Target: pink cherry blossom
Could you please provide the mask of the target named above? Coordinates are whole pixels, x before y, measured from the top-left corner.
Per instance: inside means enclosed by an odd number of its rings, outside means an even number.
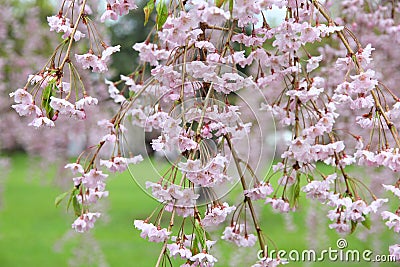
[[[92,105],[96,105],[98,104],[98,100],[97,99],[90,96],[83,96],[85,97],[75,102],[75,105],[76,109],[80,110],[84,108],[85,106]]]
[[[358,51],[356,55],[357,60],[364,68],[368,67],[372,60],[373,60],[370,53],[376,49],[372,47],[371,44],[366,44],[368,45],[364,48]]]
[[[93,71],[98,72],[104,72],[108,69],[107,68],[103,62],[99,60],[99,58],[95,55],[92,53],[88,53],[81,55],[77,55],[76,53],[75,57],[76,61],[85,69],[93,68]]]
[[[116,135],[114,134],[107,134],[103,136],[101,140],[104,142],[106,142],[115,143],[117,139]]]
[[[181,258],[186,259],[190,259],[192,256],[192,252],[182,244],[178,243],[167,244],[167,248],[170,252],[170,255],[174,257],[175,259],[178,254]]]
[[[301,191],[305,192],[307,197],[309,198],[316,199],[322,203],[327,201],[331,195],[332,194],[331,189],[331,185],[333,184],[337,177],[336,173],[333,174],[328,176],[323,180],[321,181],[312,181],[301,189],[303,190]]]
[[[39,117],[43,116],[42,115],[42,113],[41,109],[32,103],[30,104],[20,104],[12,105],[11,107],[15,109],[15,110],[19,115],[20,116],[25,116],[34,114],[35,115]]]
[[[16,91],[9,94],[9,96],[14,98],[14,102],[17,103],[19,103],[27,105],[31,104],[33,102],[33,98],[31,94],[27,91],[23,89],[17,89]]]
[[[200,11],[198,15],[200,15],[202,20],[205,22],[209,23],[211,25],[218,25],[222,22],[230,17],[229,12],[215,6],[210,6],[205,2],[201,3],[199,0],[198,4],[199,10]],[[204,5],[204,9],[203,10],[199,7]]]
[[[143,238],[148,238],[150,242],[162,242],[166,241],[171,233],[167,231],[167,229],[154,226],[152,223],[148,223],[144,221],[140,220],[135,220],[134,223],[135,228],[136,228],[142,231],[140,235]]]
[[[65,33],[62,37],[64,39],[68,38],[72,32],[71,22],[70,22],[69,18],[66,18],[59,15],[55,16],[47,17],[47,20],[50,27],[50,31],[63,32]],[[75,41],[79,41],[80,39],[85,37],[85,34],[78,30],[76,30],[74,37]]]
[[[135,164],[136,164],[143,160],[143,156],[139,155],[132,158],[116,157],[115,157],[111,160],[104,160],[100,159],[100,164],[101,166],[105,166],[109,171],[114,172],[121,172],[125,171],[130,163]]]
[[[323,58],[323,57],[321,54],[320,56],[312,57],[308,60],[307,59],[307,64],[306,68],[307,72],[310,72],[314,70],[319,67],[319,63]]]
[[[75,109],[74,105],[72,104],[68,101],[64,99],[60,99],[53,96],[51,96],[50,99],[50,106],[55,110],[59,111],[61,115],[62,114],[65,114],[70,115],[74,113]]]
[[[103,22],[109,19],[113,20],[117,20],[118,18],[118,16],[116,12],[111,9],[111,5],[109,10],[109,8],[107,8],[107,9],[102,15],[100,19],[101,22]]]
[[[396,196],[400,198],[400,188],[396,187],[392,185],[384,185],[383,183],[382,187],[383,186],[385,190],[390,191]]]
[[[225,221],[226,218],[229,213],[233,212],[236,208],[237,207],[233,206],[230,207],[226,202],[221,205],[214,206],[208,205],[207,210],[208,210],[205,215],[201,222],[201,224],[205,227],[211,227],[220,224]]]
[[[72,115],[72,117],[78,120],[85,120],[86,118],[86,114],[84,110],[75,110]]]
[[[110,58],[111,55],[116,52],[120,51],[120,47],[122,46],[118,45],[116,46],[110,46],[105,49],[102,53],[101,60],[107,62]]]
[[[91,52],[81,55],[75,54],[75,58],[78,63],[83,67],[81,68],[87,69],[92,68],[93,73],[94,72],[100,72],[98,73],[106,72],[108,69],[107,64],[106,64],[109,60],[111,55],[116,52],[121,50],[119,45],[112,47],[107,47],[104,51],[103,49],[101,57],[95,55]]]
[[[209,254],[206,252],[203,252],[196,254],[191,257],[190,260],[196,263],[200,266],[204,266],[211,267],[218,261],[217,258],[216,258],[210,254]]]
[[[288,202],[281,199],[271,198],[267,197],[265,203],[267,204],[271,204],[273,209],[276,211],[280,212],[285,213],[289,212],[290,208],[290,207]]]
[[[400,218],[398,215],[388,211],[383,211],[381,214],[381,215],[384,220],[389,220],[385,223],[391,230],[393,227],[393,231],[394,231],[398,233],[400,232]]]
[[[27,125],[32,126],[36,128],[39,128],[43,126],[51,127],[55,127],[55,125],[53,121],[46,117],[41,116],[36,118],[33,121]]]
[[[110,1],[112,10],[116,11],[119,16],[122,16],[128,14],[130,10],[133,10],[137,8],[137,6],[135,2],[135,0],[112,0]]]
[[[97,203],[98,199],[104,198],[108,197],[109,193],[108,191],[103,191],[96,189],[88,188],[86,191],[83,195],[80,194],[76,196],[79,203],[84,204],[93,204]]]
[[[264,257],[255,264],[250,267],[275,267],[281,264],[285,264],[288,262],[283,262],[283,261],[279,259],[275,259],[267,257]]]
[[[216,49],[212,43],[208,41],[199,41],[195,43],[195,47],[202,49],[206,49],[209,52],[214,52]]]
[[[389,247],[389,249],[390,255],[394,256],[397,261],[400,261],[400,245],[398,244],[396,244]]]
[[[244,190],[244,195],[252,199],[252,200],[265,199],[267,195],[268,195],[272,194],[274,190],[270,184],[271,183],[266,182],[262,182],[254,185],[254,187],[246,190]]]
[[[388,202],[388,199],[377,199],[373,201],[372,201],[368,207],[368,212],[371,213],[375,213],[377,212],[379,208],[381,208],[383,204]]]
[[[248,234],[245,229],[246,226],[243,224],[238,225],[234,224],[234,225],[226,227],[221,238],[227,241],[231,242],[235,244],[239,247],[249,247],[254,246],[257,241],[257,237],[253,234]]]
[[[91,169],[89,172],[84,174],[82,179],[82,183],[85,187],[95,189],[100,186],[102,187],[104,184],[105,179],[109,176],[101,171],[99,171],[95,169]]]
[[[165,189],[163,187],[160,183],[153,183],[149,181],[147,181],[146,184],[146,188],[151,188],[152,192],[152,195],[158,200],[162,202],[168,201],[173,199],[170,193]]]
[[[85,213],[76,219],[72,225],[72,227],[76,232],[80,232],[81,233],[89,231],[90,229],[94,227],[94,224],[101,214],[97,212],[98,213]]]
[[[349,234],[351,230],[351,228],[350,224],[347,223],[342,221],[338,221],[338,222],[330,224],[329,227],[331,229],[335,229],[336,231],[337,232],[341,234]]]
[[[164,60],[168,58],[169,54],[166,50],[163,49],[159,50],[157,46],[153,44],[149,43],[136,43],[133,47],[133,49],[139,52],[139,56],[141,60],[145,62],[149,62],[152,66],[154,66],[158,65],[160,60]]]
[[[70,164],[67,164],[63,167],[67,169],[67,168],[70,169],[73,174],[81,173],[82,174],[84,173],[84,169],[83,168],[80,164],[76,163],[68,163]]]
[[[379,82],[375,79],[375,71],[369,69],[364,72],[350,77],[353,79],[352,83],[354,88],[353,93],[366,93],[374,88],[378,83]]]
[[[321,40],[319,36],[320,36],[320,29],[316,27],[313,27],[306,22],[305,21],[302,25],[301,23],[300,31],[301,35],[300,40],[303,44],[308,43],[312,43],[316,41],[320,41]]]

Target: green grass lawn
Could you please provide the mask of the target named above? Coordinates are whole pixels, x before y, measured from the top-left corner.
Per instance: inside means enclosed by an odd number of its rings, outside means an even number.
[[[99,220],[95,228],[91,233],[83,235],[74,233],[70,230],[74,217],[71,213],[67,214],[63,205],[55,209],[54,198],[63,191],[55,185],[53,178],[56,174],[54,166],[40,174],[40,168],[32,169],[31,163],[25,155],[14,155],[12,159],[12,167],[5,184],[4,199],[4,205],[0,213],[0,267],[19,266],[68,266],[80,261],[82,266],[99,266],[101,262],[106,262],[110,266],[154,266],[157,257],[161,246],[144,240],[139,237],[139,232],[133,226],[133,219],[145,219],[157,205],[155,201],[144,193],[131,177],[128,172],[110,177],[107,186],[110,193],[108,200],[103,201],[107,214]],[[327,221],[322,225],[309,226],[314,223],[306,220],[306,214],[307,204],[300,208],[300,212],[294,213],[292,219],[296,229],[291,232],[286,231],[285,222],[281,214],[272,213],[270,208],[259,203],[258,208],[262,210],[260,218],[264,229],[268,237],[275,241],[279,249],[288,249],[295,248],[301,250],[308,248],[307,237],[309,229],[314,232],[310,235],[322,241],[321,249],[336,248],[336,240],[340,237],[331,230],[324,230],[329,233],[324,239],[320,229],[327,229]],[[211,236],[218,241],[219,246],[215,249],[215,253],[219,260],[218,266],[232,266],[231,262],[249,260],[254,262],[256,258],[255,248],[249,249],[238,249],[218,238],[223,231],[218,231]],[[348,249],[372,249],[373,238],[378,238],[382,244],[380,253],[387,253],[386,249],[388,245],[393,244],[395,239],[393,232],[385,231],[384,235],[370,237],[364,241],[360,241],[353,235],[345,237],[349,244]],[[148,179],[156,180],[156,174],[148,161],[134,167],[134,174],[139,180]],[[345,264],[341,262],[326,261],[313,264],[312,266],[373,266],[372,263]],[[306,263],[292,263],[286,266],[306,266]],[[380,266],[399,266],[393,263],[387,263]],[[158,163],[157,168],[162,169],[162,163]],[[71,179],[69,176],[56,179]],[[233,266],[247,266],[240,263]],[[365,231],[361,226],[357,231]],[[87,253],[75,253],[80,250]]]

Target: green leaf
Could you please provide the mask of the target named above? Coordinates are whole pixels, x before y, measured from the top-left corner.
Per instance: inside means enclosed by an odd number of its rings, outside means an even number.
[[[207,247],[206,244],[204,237],[205,233],[206,233],[204,229],[197,220],[195,220],[195,224],[194,228],[196,233],[197,242],[199,242],[202,248],[206,248]]]
[[[149,0],[147,4],[143,9],[145,16],[144,25],[146,25],[147,24],[151,13],[153,12],[155,4],[155,0]]]
[[[75,187],[71,193],[67,206],[67,211],[69,208],[71,203],[71,201],[74,209],[74,211],[76,216],[80,216],[82,211],[81,206],[81,205],[76,197],[76,196],[79,191],[80,190],[76,188]]]
[[[50,99],[53,94],[54,87],[56,86],[54,82],[50,82],[45,88],[42,95],[42,107],[45,109],[47,117],[50,119],[52,118],[54,114],[54,110],[50,105],[51,99]]]
[[[207,240],[211,240],[211,235],[207,232],[205,232],[205,235]]]
[[[71,191],[66,191],[68,192],[65,192],[59,195],[55,198],[55,206],[57,207],[67,195],[71,194]]]
[[[234,2],[233,0],[229,0],[229,10],[232,17],[233,12],[233,8]]]
[[[217,7],[219,7],[219,8],[227,1],[225,0],[216,0],[215,2]]]
[[[295,207],[298,201],[300,194],[300,190],[301,174],[298,172],[296,175],[296,181],[294,185],[293,185],[290,194],[291,192],[290,199],[290,203],[291,207]]]
[[[365,220],[361,222],[363,226],[367,228],[368,229],[372,228],[371,227],[371,221],[370,216],[366,215],[364,216]]]
[[[351,221],[351,230],[350,234],[352,234],[356,229],[358,222]]]
[[[166,4],[163,0],[160,0],[157,5],[156,12],[157,10],[157,16],[156,21],[157,25],[157,29],[160,30],[162,29],[162,27],[166,21],[168,16],[168,8]]]
[[[80,216],[82,211],[80,203],[79,203],[77,198],[76,197],[72,197],[74,198],[72,199],[74,211],[76,216]]]
[[[294,189],[293,194],[293,205],[294,207],[297,203],[300,195],[300,181],[298,181],[295,185],[293,191]]]
[[[67,211],[68,211],[74,197],[75,198],[76,196],[76,192],[77,194],[78,190],[77,188],[74,188],[71,193],[67,204]]]
[[[194,238],[193,242],[193,246],[192,251],[194,255],[200,252],[198,249],[198,245],[199,243],[197,235],[195,235]]]

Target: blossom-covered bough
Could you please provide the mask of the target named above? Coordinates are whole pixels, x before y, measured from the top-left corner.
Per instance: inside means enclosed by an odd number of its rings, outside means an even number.
[[[127,123],[141,127],[147,132],[157,131],[159,135],[150,142],[154,151],[167,155],[171,162],[170,168],[153,181],[147,181],[145,186],[161,204],[146,218],[139,218],[133,222],[142,238],[161,243],[161,250],[155,266],[172,265],[173,257],[180,266],[212,266],[219,261],[211,252],[215,242],[208,233],[219,225],[227,224],[221,238],[240,247],[260,246],[263,258],[254,260],[254,266],[275,266],[283,262],[278,258],[270,258],[267,249],[269,242],[258,218],[255,202],[261,200],[283,213],[295,211],[301,194],[331,208],[327,215],[331,222],[328,227],[340,233],[352,233],[360,223],[369,228],[371,214],[379,212],[389,228],[400,233],[400,209],[380,209],[389,199],[377,198],[361,177],[355,177],[347,171],[347,165],[385,167],[392,172],[382,186],[399,198],[400,191],[396,173],[400,168],[400,141],[397,130],[400,114],[399,97],[380,78],[383,74],[374,69],[371,44],[361,42],[346,24],[353,14],[361,10],[377,21],[374,29],[384,35],[398,35],[396,15],[400,8],[393,0],[375,7],[374,1],[342,1],[334,10],[343,10],[344,18],[335,20],[326,8],[331,5],[329,1],[284,0],[150,1],[144,8],[147,23],[152,13],[156,13],[154,29],[143,42],[134,44],[133,49],[139,52],[140,63],[132,73],[114,82],[106,80],[110,97],[119,105],[114,116],[97,122],[105,132],[99,142],[83,151],[74,163],[67,164],[73,175],[73,189],[57,198],[56,204],[69,195],[68,206],[72,205],[77,217],[72,226],[78,232],[88,231],[102,214],[92,210],[92,205],[109,194],[106,190],[107,174],[102,171],[114,172],[125,171],[129,164],[137,164],[144,158],[126,151]],[[27,84],[11,94],[15,101],[13,107],[20,116],[30,116],[34,127],[56,127],[60,116],[85,120],[88,106],[99,104],[97,99],[88,95],[79,74],[86,69],[99,73],[108,72],[107,64],[112,54],[119,51],[120,45],[111,46],[105,43],[96,28],[96,21],[116,20],[138,6],[131,0],[110,0],[101,19],[92,17],[88,1],[63,0],[59,14],[48,18],[51,31],[61,32],[63,39],[44,68],[29,78]],[[285,128],[291,132],[291,138],[270,171],[260,177],[259,170],[269,166],[262,161],[260,169],[252,158],[254,150],[263,140],[254,136],[253,131],[263,132],[272,124],[271,113],[279,129]],[[265,18],[272,6],[287,10],[285,18],[274,28]],[[241,203],[229,204],[230,190],[236,180],[241,186]],[[87,42],[89,50],[80,52],[73,50],[76,42]],[[388,250],[400,261],[400,244],[394,244]],[[322,164],[331,166],[329,174],[322,173],[319,168]],[[109,152],[109,157],[104,159],[102,150]],[[240,91],[247,91],[247,96],[241,98]],[[247,102],[253,109],[245,112]],[[241,74],[239,67],[250,75]],[[257,115],[249,115],[255,108]],[[249,153],[242,152],[247,145]]]

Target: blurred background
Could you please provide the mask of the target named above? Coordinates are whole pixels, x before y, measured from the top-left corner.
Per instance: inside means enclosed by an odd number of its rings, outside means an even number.
[[[56,208],[54,204],[55,197],[71,187],[71,175],[63,169],[64,164],[74,159],[81,150],[99,139],[96,124],[97,120],[109,114],[116,106],[108,97],[106,88],[103,83],[104,78],[112,79],[122,74],[129,74],[137,62],[137,55],[132,48],[133,43],[144,41],[151,26],[143,26],[142,2],[136,11],[114,23],[99,29],[110,45],[122,44],[122,50],[113,57],[111,77],[104,77],[83,72],[82,76],[91,95],[103,102],[103,110],[92,109],[87,116],[89,120],[61,125],[50,131],[26,129],[27,121],[23,120],[10,108],[12,101],[7,94],[24,85],[27,76],[41,68],[59,40],[54,32],[49,32],[46,17],[57,13],[58,1],[32,0],[21,1],[13,0],[0,0],[0,189],[0,266],[152,266],[156,261],[161,246],[141,239],[137,230],[133,226],[133,219],[145,219],[157,205],[156,201],[146,195],[137,184],[129,172],[111,176],[107,185],[111,195],[97,207],[105,213],[91,233],[78,234],[70,229],[75,216],[62,205]],[[341,237],[329,229],[325,209],[316,203],[306,202],[302,198],[298,212],[283,215],[273,213],[270,208],[258,203],[263,228],[270,239],[275,241],[278,249],[318,249],[337,249],[336,240]],[[352,235],[345,237],[348,243],[348,249],[371,250],[376,254],[388,254],[388,246],[396,242],[394,234],[379,221],[373,221],[371,230],[360,227]],[[218,266],[248,266],[258,260],[254,249],[237,249],[219,239],[220,228],[212,237],[219,242],[214,253],[219,260]],[[157,163],[157,169],[167,168],[168,164],[160,159],[146,159],[143,163],[132,168],[134,176],[155,181],[157,174],[153,165]],[[312,263],[292,263],[288,266],[380,266],[378,263],[353,263],[328,261]],[[77,48],[84,52],[86,48],[84,42]],[[397,266],[393,263],[382,263],[381,266]],[[101,14],[101,10],[94,10],[94,16]],[[143,140],[138,140],[139,147],[143,147]],[[136,153],[143,152],[139,148]]]

